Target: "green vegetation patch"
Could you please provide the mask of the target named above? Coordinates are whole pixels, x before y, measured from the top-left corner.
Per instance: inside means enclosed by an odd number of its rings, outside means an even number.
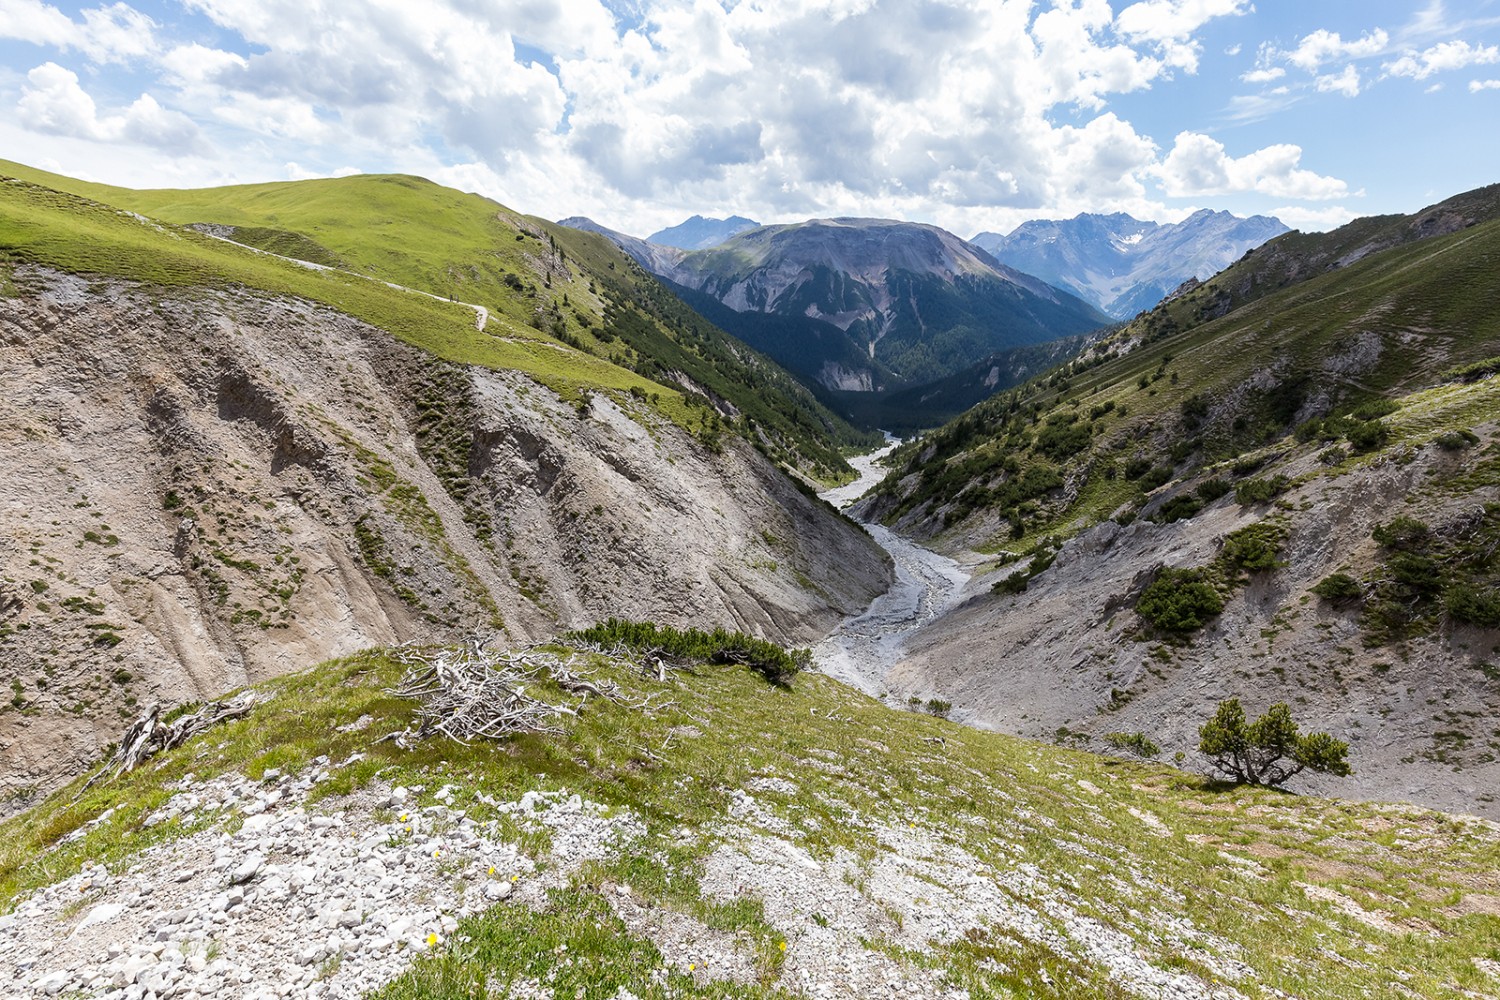
[[[774,684],[786,686],[811,660],[811,650],[803,649],[789,651],[768,641],[720,627],[710,631],[691,628],[684,630],[669,626],[611,618],[603,623],[569,634],[569,638],[609,648],[620,646],[652,656],[724,664],[745,664]]]

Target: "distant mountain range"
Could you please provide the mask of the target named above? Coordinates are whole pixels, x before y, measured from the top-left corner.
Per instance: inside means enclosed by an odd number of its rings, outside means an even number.
[[[608,235],[642,266],[664,278],[717,323],[808,379],[832,390],[873,391],[896,385],[914,385],[948,377],[997,352],[1072,336],[1110,323],[1110,317],[1070,294],[1002,264],[981,249],[935,226],[886,220],[835,219],[749,229],[707,250],[683,251],[613,232],[587,219],[572,218],[562,223]]]
[[[1007,236],[985,231],[971,241],[1005,264],[1067,290],[1118,319],[1127,319],[1159,302],[1189,278],[1206,279],[1289,228],[1273,217],[1239,218],[1229,213],[1203,210],[1174,225],[1138,220],[1126,214],[1081,214],[1070,220],[1025,222]]]
[[[759,223],[741,216],[732,216],[726,219],[705,218],[699,215],[694,215],[683,223],[657,232],[647,237],[647,242],[687,250],[706,249],[720,244],[744,231],[758,227]]]

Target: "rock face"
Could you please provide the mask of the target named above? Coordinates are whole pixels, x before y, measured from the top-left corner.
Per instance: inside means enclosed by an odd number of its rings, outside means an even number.
[[[520,375],[441,363],[348,316],[298,301],[203,289],[173,294],[19,268],[16,295],[0,304],[0,593],[0,677],[12,696],[0,719],[1,795],[46,788],[96,756],[145,702],[199,699],[371,645],[483,633],[523,642],[615,615],[682,624],[723,624],[789,643],[811,641],[886,588],[889,561],[863,531],[810,498],[751,447],[730,439],[718,455],[651,411],[629,412],[605,397],[570,403]]]
[[[1334,572],[1361,574],[1377,555],[1371,529],[1399,513],[1417,515],[1441,534],[1500,497],[1492,484],[1455,496],[1422,487],[1454,475],[1461,457],[1429,445],[1406,461],[1388,460],[1330,478],[1315,478],[1284,496],[1276,509],[1243,507],[1227,496],[1188,520],[1159,525],[1141,517],[1125,528],[1106,520],[1063,545],[1053,564],[1016,596],[990,594],[989,586],[1010,568],[977,578],[969,601],[922,632],[911,643],[911,655],[887,676],[893,693],[952,701],[954,719],[1042,739],[1086,734],[1097,749],[1108,732],[1143,732],[1163,747],[1165,760],[1178,750],[1197,762],[1198,729],[1222,699],[1238,695],[1254,715],[1275,701],[1287,701],[1299,723],[1349,741],[1353,777],[1298,777],[1299,786],[1338,796],[1409,800],[1440,808],[1496,816],[1500,742],[1500,673],[1492,664],[1500,632],[1471,626],[1394,645],[1368,647],[1357,609],[1313,595],[1309,589]],[[1274,570],[1252,573],[1208,626],[1188,639],[1152,636],[1133,608],[1159,567],[1203,567],[1215,559],[1227,534],[1270,517],[1284,520],[1290,530]],[[1285,472],[1316,477],[1317,459],[1310,457]],[[1497,434],[1492,425],[1480,429],[1487,443]],[[1412,496],[1422,498],[1415,509],[1403,506]]]
[[[1069,291],[1120,320],[1150,308],[1189,278],[1206,279],[1234,262],[1246,252],[1289,230],[1279,219],[1261,216],[1241,219],[1229,213],[1201,210],[1180,223],[1160,225],[1121,213],[1109,215],[1082,214],[1070,220],[1036,220],[1023,224],[1009,234],[980,233],[972,241],[1004,263]]]

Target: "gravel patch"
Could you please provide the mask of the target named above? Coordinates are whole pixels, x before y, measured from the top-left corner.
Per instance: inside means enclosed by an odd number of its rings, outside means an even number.
[[[546,828],[554,845],[544,877],[517,846],[500,838],[495,821],[479,822],[449,805],[414,806],[415,792],[404,788],[370,790],[308,810],[306,793],[329,773],[328,761],[321,760],[301,779],[271,773],[260,783],[236,775],[200,783],[188,779],[149,822],[230,819],[145,852],[123,871],[96,865],[20,901],[13,913],[0,918],[0,969],[11,970],[19,996],[49,996],[79,992],[110,1000],[221,998],[355,998],[399,976],[416,956],[447,943],[461,918],[515,895],[522,903],[541,899],[547,886],[561,884],[584,861],[606,857],[642,831],[628,812],[605,816],[603,807],[566,794],[530,792],[517,801],[492,803],[522,825]]]

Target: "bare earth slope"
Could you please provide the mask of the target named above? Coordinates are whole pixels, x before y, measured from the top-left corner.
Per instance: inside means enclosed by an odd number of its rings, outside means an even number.
[[[142,702],[194,700],[375,644],[479,632],[526,640],[611,615],[730,625],[786,642],[805,642],[864,605],[889,582],[888,560],[860,529],[834,515],[737,438],[724,441],[719,455],[644,407],[632,414],[601,395],[570,404],[523,375],[444,363],[342,313],[294,299],[198,289],[166,292],[26,267],[15,269],[0,310],[0,602],[0,679],[12,692],[0,717],[1,793],[12,796],[75,772],[117,736]]]
[[[1388,572],[1371,531],[1401,515],[1430,524],[1438,538],[1476,537],[1475,519],[1500,500],[1495,453],[1483,449],[1497,437],[1494,423],[1479,425],[1483,443],[1456,453],[1429,442],[1392,457],[1326,473],[1310,450],[1274,468],[1304,483],[1271,504],[1240,505],[1228,495],[1193,518],[1160,525],[1142,517],[1125,527],[1108,520],[1064,543],[1053,564],[1017,595],[989,594],[989,585],[1010,569],[977,578],[978,595],[916,636],[911,655],[886,678],[893,692],[950,700],[955,718],[1004,731],[1101,747],[1112,732],[1146,732],[1170,758],[1180,750],[1197,770],[1208,766],[1197,754],[1198,729],[1221,699],[1238,695],[1255,712],[1285,700],[1304,724],[1336,733],[1351,744],[1352,778],[1294,781],[1296,787],[1371,799],[1399,799],[1490,816],[1499,815],[1500,670],[1494,666],[1500,631],[1462,624],[1400,642],[1374,646],[1357,602],[1323,600],[1310,589],[1335,572],[1369,582]],[[1206,628],[1186,639],[1154,632],[1133,607],[1161,568],[1191,569],[1213,563],[1229,533],[1264,521],[1289,529],[1274,569],[1250,573]],[[1495,389],[1481,385],[1447,391],[1479,397]]]

